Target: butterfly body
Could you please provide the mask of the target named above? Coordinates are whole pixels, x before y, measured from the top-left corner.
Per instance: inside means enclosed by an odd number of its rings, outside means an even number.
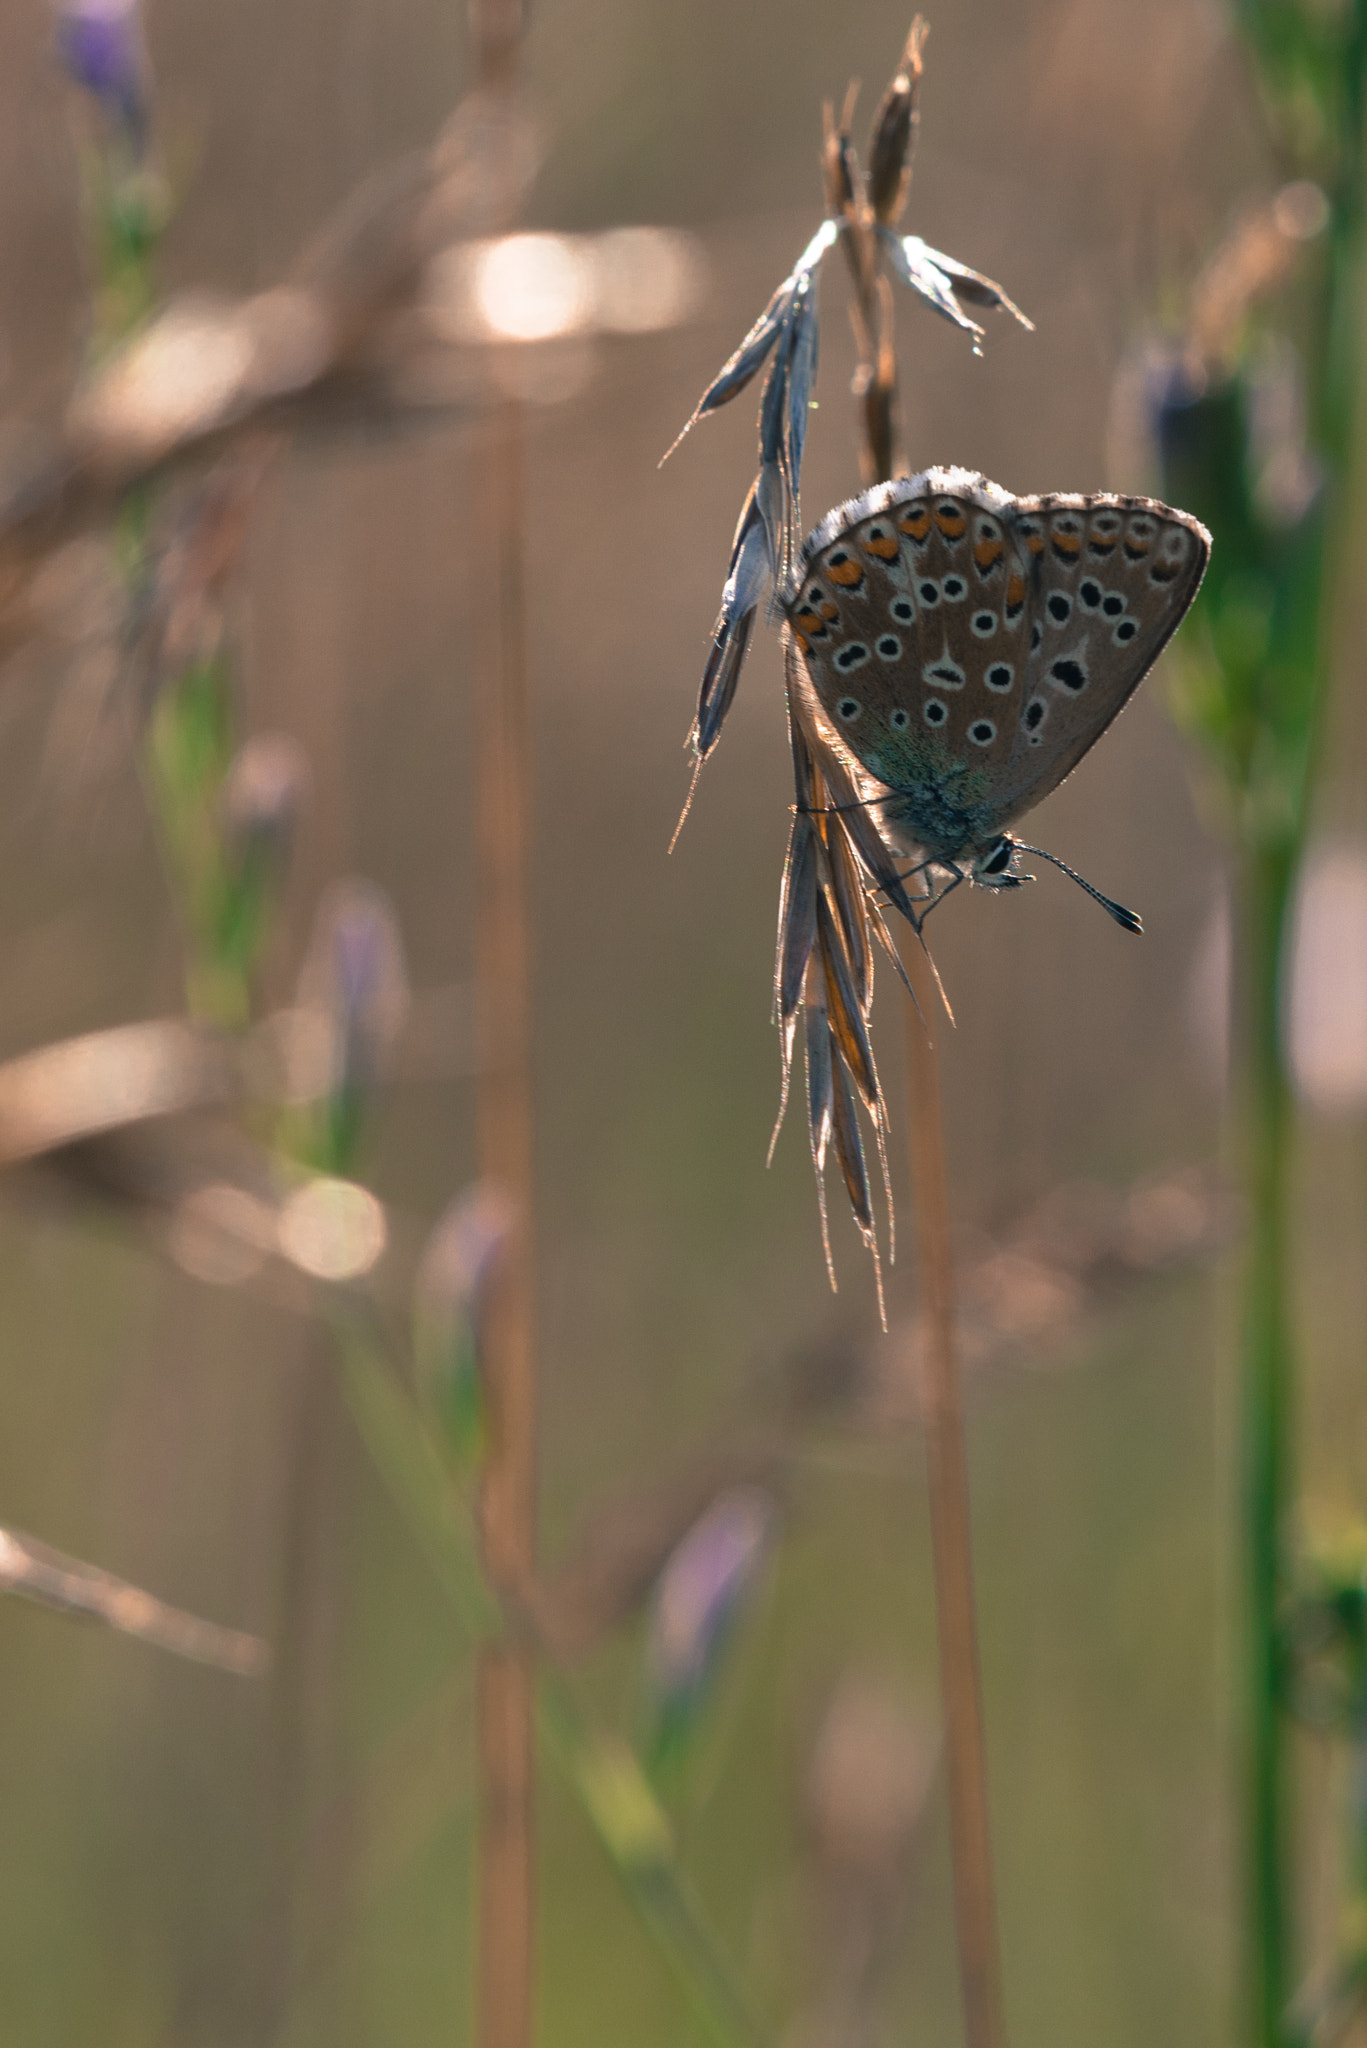
[[[887,837],[925,863],[990,887],[1015,887],[1014,846],[1004,829],[1059,784],[1112,721],[1152,665],[1194,598],[1208,558],[1210,537],[1197,520],[1151,500],[1102,494],[1016,498],[977,473],[934,469],[879,486],[833,511],[808,538],[781,606],[821,709],[843,748],[888,792],[871,800]]]

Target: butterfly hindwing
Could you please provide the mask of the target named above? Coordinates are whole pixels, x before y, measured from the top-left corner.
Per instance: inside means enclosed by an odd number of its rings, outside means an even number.
[[[981,478],[964,471],[931,471],[866,494],[832,515],[806,544],[798,594],[785,607],[822,707],[841,740],[868,770],[892,788],[904,788],[924,774],[928,760],[963,761],[970,775],[1000,775],[1016,738],[1028,648],[1029,568],[1007,523],[1012,500]]]

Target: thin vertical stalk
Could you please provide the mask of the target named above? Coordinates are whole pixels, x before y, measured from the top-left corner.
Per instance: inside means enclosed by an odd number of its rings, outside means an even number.
[[[1297,861],[1297,845],[1280,841],[1250,857],[1245,873],[1244,971],[1248,1001],[1248,1176],[1251,1222],[1244,1333],[1244,1469],[1249,1673],[1247,1943],[1249,2017],[1255,2048],[1285,2048],[1294,1969],[1288,1800],[1286,1692],[1281,1621],[1284,1545],[1292,1493],[1293,1345],[1288,1296],[1288,1184],[1294,1111],[1280,1043],[1280,972]]]
[[[482,523],[485,608],[474,672],[480,711],[479,739],[477,964],[481,1060],[477,1105],[477,1148],[481,1175],[510,1198],[514,1221],[482,1327],[481,1353],[487,1447],[480,1488],[480,1525],[485,1567],[496,1586],[514,1588],[531,1576],[535,1550],[536,1407],[532,1206],[533,1161],[530,944],[528,890],[529,766],[523,629],[521,424],[516,405],[505,399],[494,404],[480,434],[471,497]],[[531,2038],[534,1893],[533,1737],[535,1676],[528,1651],[496,1642],[481,1650],[477,1697],[480,1798],[478,1870],[478,2040],[481,2048],[527,2048]]]
[[[937,1014],[940,998],[922,948],[910,948],[910,973],[921,1013],[907,1012],[908,1122],[924,1344],[921,1366],[942,1698],[949,1777],[951,1853],[966,2048],[1004,2048],[1005,2036],[991,1847],[981,1680],[977,1646],[969,1497],[958,1378],[950,1217],[938,1052],[929,1020]],[[871,234],[860,257],[851,259],[859,316],[855,324],[863,360],[855,382],[861,428],[860,462],[866,485],[894,475],[898,462],[898,396],[891,293],[878,268]]]
[[[521,407],[506,395],[491,395],[477,440],[469,500],[474,509],[470,556],[476,577],[474,687],[479,710],[477,979],[481,1065],[477,1101],[477,1146],[480,1175],[501,1189],[513,1209],[509,1241],[487,1309],[481,1349],[487,1445],[478,1512],[485,1567],[496,1587],[517,1588],[533,1571],[536,1539],[536,1447],[531,966],[529,887],[530,780],[523,575],[525,529]],[[535,1671],[528,1648],[497,1641],[480,1649],[477,1691],[479,1797],[476,2037],[480,2048],[530,2048],[533,2030],[535,1879],[534,1784]],[[522,0],[470,0],[475,74],[481,90],[511,97],[516,87],[523,23]],[[491,163],[487,172],[496,191],[503,167]]]
[[[938,999],[924,956],[913,947],[908,966],[922,1014],[906,1007],[909,1142],[915,1207],[917,1262],[922,1302],[922,1382],[942,1696],[948,1773],[956,1923],[967,2048],[1002,2048],[1005,2038],[989,1821],[982,1693],[976,1634],[970,1509],[956,1353],[953,1269],[938,1051],[929,1023]]]

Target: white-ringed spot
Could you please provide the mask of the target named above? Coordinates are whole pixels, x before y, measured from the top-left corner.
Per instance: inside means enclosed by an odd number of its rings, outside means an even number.
[[[948,717],[948,709],[942,700],[936,697],[928,697],[923,706],[923,718],[928,725],[937,728],[945,724]]]
[[[1126,645],[1136,637],[1139,631],[1139,624],[1134,618],[1124,617],[1119,621],[1113,633],[1112,638],[1116,645]]]
[[[985,674],[984,680],[988,689],[996,693],[1003,694],[1009,691],[1014,679],[1014,669],[1010,664],[1003,662],[990,664]]]
[[[985,610],[974,614],[971,621],[971,630],[978,639],[986,639],[992,637],[997,628],[997,617],[995,613]]]
[[[898,623],[907,624],[914,622],[915,616],[915,607],[909,598],[900,597],[892,601],[889,607],[890,614]]]
[[[983,747],[990,745],[996,736],[996,726],[992,721],[985,719],[978,719],[968,729],[968,738],[976,745]]]
[[[941,596],[941,591],[939,583],[932,579],[925,579],[917,585],[917,596],[924,607],[931,608],[939,604]]]
[[[875,650],[880,659],[886,662],[896,661],[900,658],[902,651],[901,641],[895,636],[889,634],[881,637],[875,644]]]
[[[1078,590],[1078,600],[1084,610],[1094,613],[1101,607],[1103,599],[1103,589],[1092,577],[1086,577],[1080,584]]]
[[[965,670],[950,657],[946,648],[938,660],[922,668],[922,680],[932,687],[937,685],[950,690],[962,689],[967,679]]]
[[[1060,657],[1050,665],[1049,678],[1054,686],[1075,695],[1085,689],[1089,680],[1087,669],[1082,661],[1073,657]]]
[[[1052,624],[1060,628],[1066,625],[1072,614],[1072,600],[1065,592],[1053,591],[1047,599],[1045,608]]]
[[[1035,696],[1028,702],[1022,717],[1022,724],[1027,733],[1030,743],[1036,745],[1041,743],[1042,729],[1048,716],[1048,704],[1042,696]]]
[[[843,672],[848,672],[860,666],[870,658],[867,646],[857,642],[850,642],[841,648],[834,657],[836,667]]]
[[[861,715],[862,707],[858,700],[851,697],[843,697],[837,704],[837,714],[844,723],[851,723]]]
[[[1033,656],[1038,651],[1042,643],[1043,635],[1042,625],[1037,619],[1032,625],[1031,631],[1030,652]]]
[[[1114,619],[1120,617],[1127,607],[1127,599],[1123,594],[1116,592],[1107,592],[1103,598],[1101,608],[1103,613],[1106,617]]]
[[[890,715],[890,724],[894,729],[899,731],[903,730],[909,725],[910,715],[905,708],[900,706],[893,709]]]
[[[962,577],[955,575],[950,575],[943,578],[942,588],[945,602],[956,602],[962,599],[967,593],[967,583]]]

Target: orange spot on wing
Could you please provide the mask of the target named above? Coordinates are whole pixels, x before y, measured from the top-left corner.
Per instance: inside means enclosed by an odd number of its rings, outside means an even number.
[[[827,622],[834,623],[838,621],[838,609],[831,600],[826,600],[818,606],[821,615]]]
[[[936,512],[935,518],[937,526],[944,537],[952,541],[956,541],[963,536],[967,526],[967,521],[964,515],[956,509],[942,508]]]
[[[1076,560],[1082,549],[1082,539],[1080,535],[1074,532],[1056,532],[1051,536],[1054,552],[1067,559]]]
[[[861,541],[861,546],[869,553],[884,561],[892,561],[898,558],[900,550],[897,540],[889,535],[883,535],[877,538],[867,538]]]
[[[863,572],[859,564],[849,556],[837,563],[828,561],[825,571],[832,581],[845,588],[851,588],[858,585],[863,579]]]
[[[924,541],[930,529],[930,514],[924,506],[913,506],[903,513],[898,519],[897,523],[900,531],[918,543]]]
[[[805,655],[810,654],[810,648],[808,640],[801,631],[795,629],[794,636],[801,651]]]
[[[1008,617],[1017,615],[1023,606],[1025,597],[1025,581],[1018,572],[1013,572],[1008,582],[1005,604]]]
[[[814,610],[805,609],[795,614],[795,622],[800,631],[799,638],[802,632],[816,636],[824,634],[825,628],[819,615]]]
[[[1029,552],[1036,556],[1042,553],[1045,545],[1044,536],[1038,532],[1027,535],[1026,545]]]
[[[1001,539],[989,539],[980,540],[975,546],[973,551],[975,561],[982,575],[987,576],[1003,556],[1004,546]]]

